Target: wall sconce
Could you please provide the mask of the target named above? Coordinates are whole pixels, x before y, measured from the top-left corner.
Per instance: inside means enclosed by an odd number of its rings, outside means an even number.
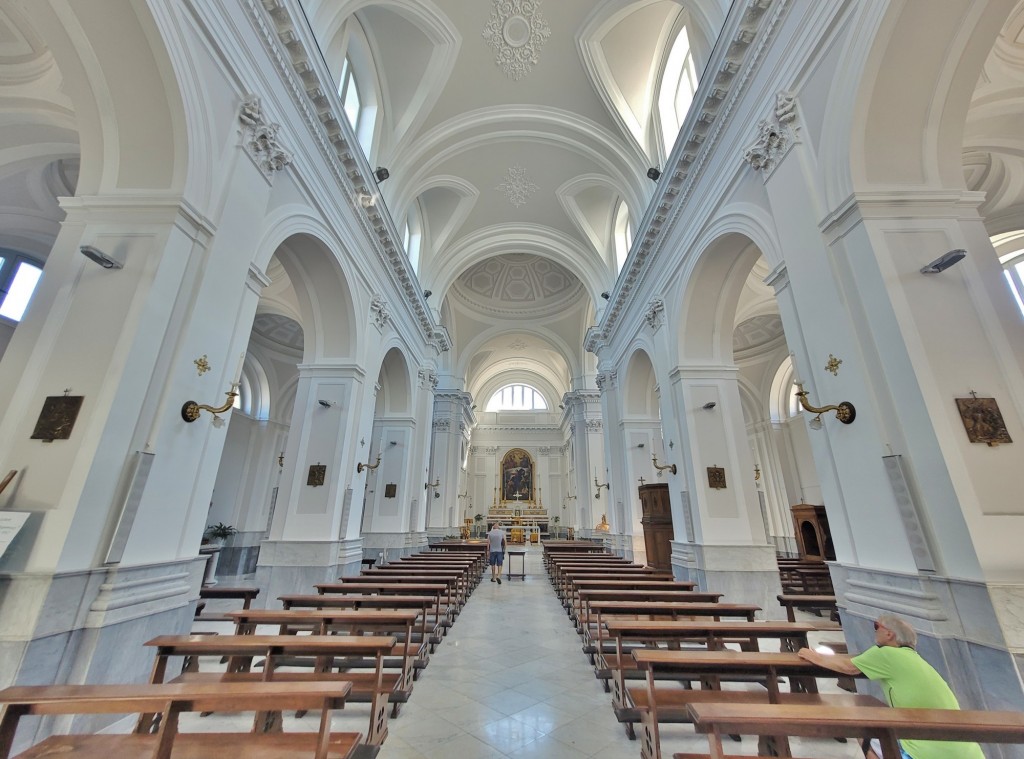
[[[426,491],[427,490],[434,489],[434,498],[439,498],[440,494],[437,489],[440,485],[439,478],[436,478],[435,483],[425,483],[424,487]]]
[[[198,419],[202,410],[210,412],[213,416],[212,423],[217,428],[222,427],[224,422],[218,414],[224,413],[231,409],[238,394],[239,382],[233,382],[230,391],[226,393],[228,399],[222,406],[216,407],[205,404],[200,404],[192,400],[186,401],[181,408],[181,415],[184,421],[188,423],[192,423]]]
[[[610,483],[599,484],[596,475],[595,473],[594,482],[596,489],[595,500],[600,500],[600,491],[603,487],[610,490]]]
[[[821,407],[812,406],[807,400],[808,393],[803,388],[802,383],[795,383],[798,388],[797,396],[802,408],[817,416],[808,423],[813,430],[821,429],[822,425],[821,414],[835,410],[837,419],[844,424],[851,424],[856,417],[856,410],[852,403],[844,401],[836,405],[829,405]]]
[[[92,246],[88,245],[81,245],[79,249],[80,253],[105,269],[114,270],[123,268],[123,263],[111,257],[107,254]]]
[[[280,454],[278,457],[278,462],[279,468],[283,468],[284,458],[284,453],[282,450]]]
[[[380,465],[381,461],[381,455],[382,454],[378,453],[376,460],[374,464],[365,463],[357,463],[357,473],[361,473],[364,469],[369,470],[374,470]]]
[[[666,470],[670,470],[673,475],[677,475],[677,467],[675,464],[665,465],[658,465],[656,454],[652,454],[652,461],[655,468],[659,473],[659,477],[661,471]]]
[[[755,464],[754,471],[754,480],[756,481],[760,480],[761,476],[761,471],[758,466],[759,465]]]
[[[383,167],[377,167],[373,173],[378,183],[380,183],[388,179],[390,175],[389,170]]]

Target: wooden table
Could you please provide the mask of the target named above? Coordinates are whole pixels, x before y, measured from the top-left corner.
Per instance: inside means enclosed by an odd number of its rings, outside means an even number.
[[[988,743],[1024,743],[1024,716],[1021,712],[891,708],[883,706],[871,707],[814,707],[771,704],[748,704],[708,703],[689,706],[696,731],[709,734],[711,758],[726,757],[721,740],[722,734],[766,734],[808,737],[879,737],[883,752],[883,759],[899,759],[901,754],[896,741],[900,738],[939,741],[943,740]],[[780,756],[791,756],[788,745]]]
[[[757,677],[766,688],[769,702],[776,703],[780,702],[779,676],[789,677],[791,688],[804,694],[816,694],[817,688],[812,679],[819,677],[835,678],[836,672],[804,660],[794,653],[716,651],[677,651],[653,649],[639,649],[631,653],[638,667],[646,672],[648,715],[643,719],[644,736],[640,752],[645,759],[662,759],[658,726],[658,710],[656,676],[660,673],[682,678],[700,680],[705,688],[717,690],[721,679],[740,676]],[[788,741],[783,737],[777,741],[789,751]],[[847,701],[851,698],[845,694],[840,697]]]
[[[352,755],[363,737],[357,733],[330,733],[331,711],[343,706],[351,686],[341,683],[260,682],[256,683],[189,683],[134,685],[75,685],[15,686],[0,691],[0,703],[5,706],[0,724],[0,759],[8,759],[20,717],[68,714],[93,714],[156,713],[161,715],[159,733],[147,734],[148,724],[127,735],[52,735],[30,750],[31,756],[73,756],[77,759],[170,759],[173,750],[175,756],[265,756],[267,751],[276,751],[276,755],[308,756],[312,752],[315,759],[341,759]],[[263,725],[257,724],[253,733],[208,733],[180,734],[176,731],[180,712],[229,711],[263,711],[271,709],[323,710],[317,733],[273,733],[255,732]]]
[[[387,736],[387,709],[391,691],[411,686],[398,675],[384,676],[383,658],[397,643],[395,636],[231,635],[164,635],[150,640],[145,645],[156,648],[156,656],[150,678],[152,683],[162,683],[166,679],[168,659],[176,656],[185,657],[187,670],[182,675],[185,681],[225,682],[254,679],[292,681],[325,680],[352,682],[349,700],[371,703],[370,726],[365,740],[372,745],[380,745]],[[372,672],[335,674],[330,672],[335,657],[372,657],[375,665]],[[296,656],[317,657],[317,672],[276,672],[276,659]],[[199,673],[197,663],[198,656],[230,657],[227,673]],[[262,673],[250,673],[252,661],[257,656],[266,657]],[[144,715],[139,726],[151,724],[153,715]]]

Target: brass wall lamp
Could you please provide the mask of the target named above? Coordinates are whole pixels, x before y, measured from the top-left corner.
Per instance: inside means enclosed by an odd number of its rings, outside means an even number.
[[[439,477],[436,478],[434,483],[425,483],[424,487],[426,491],[427,490],[434,489],[434,497],[437,498],[441,496],[437,490],[440,485]]]
[[[186,401],[181,408],[181,416],[185,422],[191,423],[197,420],[200,416],[200,412],[204,410],[213,414],[213,426],[218,427],[223,426],[223,420],[217,415],[227,412],[233,407],[234,401],[238,394],[239,382],[233,382],[230,391],[226,392],[227,400],[223,405],[216,407],[205,404],[200,404],[192,400]]]
[[[673,475],[677,474],[677,466],[674,464],[663,465],[659,465],[657,459],[656,454],[652,454],[652,460],[654,468],[659,471],[659,477],[661,471],[666,470],[670,470]]]
[[[830,411],[835,411],[837,419],[844,424],[850,424],[856,419],[856,411],[854,406],[851,402],[844,401],[836,405],[829,405],[821,407],[812,406],[807,400],[808,393],[803,388],[802,383],[796,383],[798,388],[797,396],[803,409],[817,415],[808,425],[813,429],[820,429],[822,425],[821,414]]]
[[[357,463],[357,473],[361,473],[364,469],[369,470],[374,470],[380,465],[381,461],[381,455],[382,454],[378,453],[375,463],[371,465],[372,464],[367,463],[365,464],[361,462]]]
[[[594,483],[596,488],[596,492],[594,497],[596,501],[600,499],[600,491],[603,487],[610,490],[610,483],[604,483],[602,484],[598,483],[597,477],[595,473]]]

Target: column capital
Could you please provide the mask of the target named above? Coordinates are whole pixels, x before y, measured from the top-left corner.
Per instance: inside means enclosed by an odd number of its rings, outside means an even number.
[[[769,117],[758,122],[756,139],[744,152],[743,158],[756,171],[762,172],[764,181],[767,181],[775,167],[785,156],[798,140],[797,103],[794,95],[786,91],[781,91],[776,94],[774,110]]]

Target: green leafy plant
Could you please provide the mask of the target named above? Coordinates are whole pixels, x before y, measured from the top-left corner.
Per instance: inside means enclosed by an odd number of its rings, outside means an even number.
[[[474,515],[474,521],[478,523],[483,521],[484,517],[483,513],[478,513]]]
[[[236,533],[237,529],[230,525],[226,525],[222,521],[214,525],[208,525],[204,534],[208,539],[219,540],[225,540]]]

